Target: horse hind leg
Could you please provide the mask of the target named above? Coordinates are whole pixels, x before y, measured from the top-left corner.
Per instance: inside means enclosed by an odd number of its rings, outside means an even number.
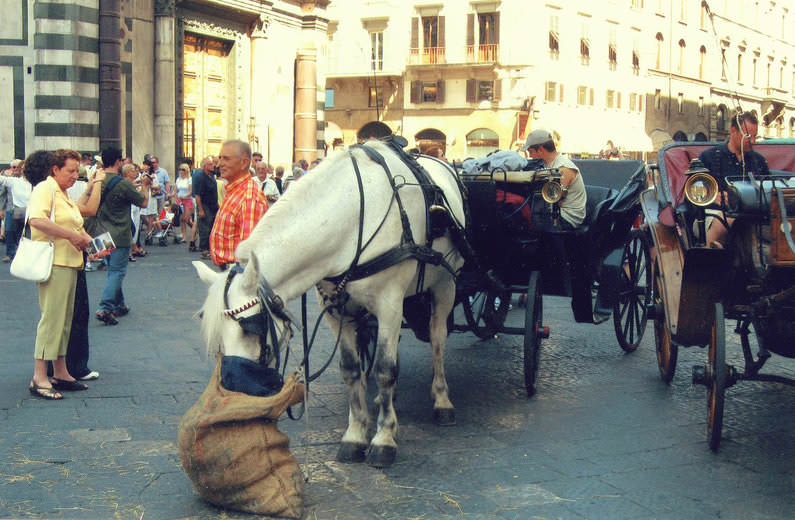
[[[396,459],[397,449],[396,437],[398,426],[397,416],[394,407],[394,393],[398,374],[397,355],[398,336],[400,331],[400,315],[394,319],[385,321],[383,317],[379,317],[378,352],[375,367],[378,392],[376,403],[379,409],[376,433],[371,442],[369,451],[367,455],[367,463],[372,466],[381,468],[391,466]]]
[[[339,318],[327,315],[332,330],[335,334],[339,333],[339,327],[342,326],[340,358],[340,370],[343,379],[347,386],[349,409],[348,426],[342,438],[337,454],[337,460],[346,463],[364,462],[368,443],[367,436],[370,420],[366,402],[366,382],[363,377],[356,345],[356,335],[354,325],[350,323],[340,323]]]
[[[447,319],[453,307],[455,300],[455,287],[453,283],[449,283],[433,291],[434,299],[430,322],[430,336],[433,359],[433,378],[431,388],[431,395],[433,402],[433,416],[436,424],[442,426],[450,426],[456,423],[454,407],[449,398],[449,392],[445,374],[444,362],[445,348],[447,337]]]

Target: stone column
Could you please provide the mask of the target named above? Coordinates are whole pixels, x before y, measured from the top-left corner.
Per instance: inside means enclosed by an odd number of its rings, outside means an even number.
[[[270,151],[268,145],[268,96],[263,94],[263,89],[272,88],[272,80],[269,74],[269,68],[265,65],[273,60],[268,48],[268,31],[270,20],[266,15],[260,14],[259,18],[249,27],[251,42],[251,83],[250,88],[251,114],[254,123],[252,144],[252,150],[262,152],[266,161],[271,162],[272,158],[268,156]]]
[[[317,157],[317,89],[316,68],[317,53],[314,45],[309,44],[298,50],[297,56],[296,77],[294,148],[294,162],[303,159],[310,163]]]
[[[176,104],[175,92],[176,88],[175,39],[175,0],[155,0],[155,41],[154,52],[155,56],[154,81],[154,148],[153,152],[160,160],[161,166],[168,171],[172,182],[174,182],[176,171]]]
[[[99,124],[100,150],[110,147],[122,149],[121,134],[121,113],[122,109],[121,88],[121,47],[120,20],[121,8],[119,0],[100,0],[99,21]]]

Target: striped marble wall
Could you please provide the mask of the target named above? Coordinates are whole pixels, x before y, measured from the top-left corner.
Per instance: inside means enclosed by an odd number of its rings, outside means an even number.
[[[82,151],[96,151],[99,146],[99,76],[98,72],[99,0],[50,0],[33,2],[33,16],[35,29],[33,38],[34,56],[34,96],[35,116],[34,131],[36,147],[48,149],[67,147]]]

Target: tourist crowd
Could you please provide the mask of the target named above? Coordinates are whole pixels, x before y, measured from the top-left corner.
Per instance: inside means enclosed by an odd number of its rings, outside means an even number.
[[[86,271],[107,269],[107,278],[95,312],[95,318],[107,325],[115,325],[131,311],[124,298],[123,283],[129,263],[147,255],[145,247],[157,241],[161,245],[187,243],[190,252],[197,252],[223,269],[235,261],[234,250],[251,232],[270,205],[275,204],[291,182],[295,182],[311,168],[305,160],[294,164],[287,179],[283,167],[272,168],[259,153],[252,154],[248,144],[240,141],[229,141],[222,146],[220,155],[204,158],[195,170],[191,161],[181,163],[173,181],[156,156],[146,154],[138,164],[115,148],[106,148],[98,157],[67,150],[37,151],[24,160],[14,160],[0,176],[0,238],[6,244],[4,263],[13,262],[22,236],[29,236],[33,241],[53,241],[53,263],[50,278],[37,284],[41,316],[36,333],[33,374],[29,386],[31,395],[50,400],[63,399],[63,392],[88,389],[84,381],[96,380],[100,373],[88,367],[89,353],[88,323],[91,314],[86,281]],[[95,237],[110,235],[109,247],[97,253]]]

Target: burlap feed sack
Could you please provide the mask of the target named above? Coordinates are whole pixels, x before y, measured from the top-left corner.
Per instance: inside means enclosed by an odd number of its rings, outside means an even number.
[[[257,397],[226,390],[221,384],[221,358],[219,354],[215,370],[207,387],[199,399],[183,417],[178,429],[178,441],[182,465],[198,493],[210,503],[226,508],[248,512],[290,518],[300,518],[303,511],[303,476],[297,462],[289,450],[289,439],[277,427],[276,421],[287,408],[302,401],[305,387],[290,375],[278,395]]]

